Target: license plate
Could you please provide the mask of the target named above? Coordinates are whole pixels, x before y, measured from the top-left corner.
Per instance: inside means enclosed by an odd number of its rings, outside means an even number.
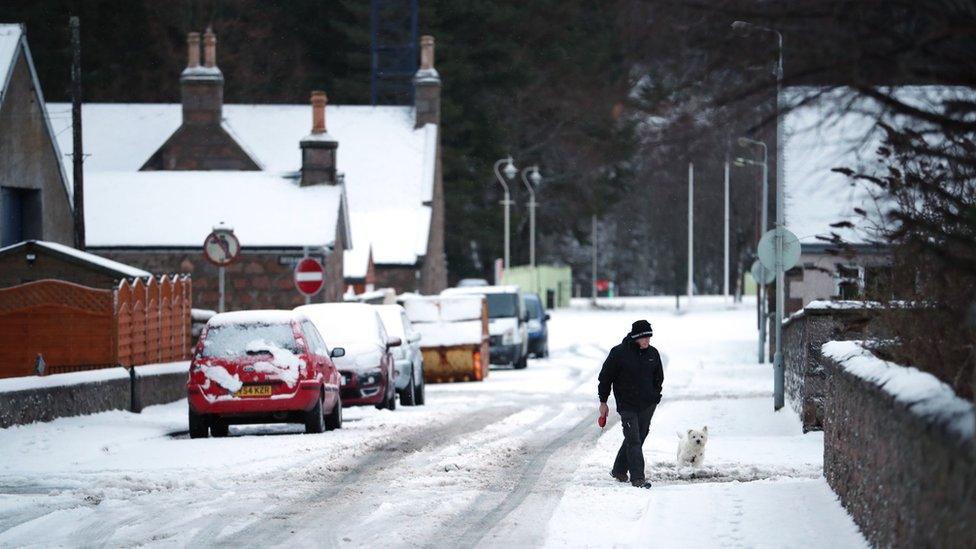
[[[235,396],[240,397],[267,397],[272,395],[272,389],[271,385],[252,385],[243,387],[235,393]]]

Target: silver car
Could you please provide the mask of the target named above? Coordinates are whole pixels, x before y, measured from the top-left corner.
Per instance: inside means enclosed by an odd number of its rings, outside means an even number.
[[[374,305],[388,334],[392,337],[397,337],[404,343],[400,346],[392,349],[397,373],[395,386],[399,394],[401,406],[425,405],[425,390],[423,366],[423,357],[420,347],[420,333],[414,330],[410,321],[406,315],[405,309],[400,305]]]

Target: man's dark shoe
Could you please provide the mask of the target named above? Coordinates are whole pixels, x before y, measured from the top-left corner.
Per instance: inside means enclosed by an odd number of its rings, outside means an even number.
[[[648,489],[652,487],[650,482],[643,479],[636,479],[631,482],[632,486],[640,488]]]
[[[616,474],[611,471],[611,476],[618,481],[622,483],[628,482],[628,477],[627,473]]]

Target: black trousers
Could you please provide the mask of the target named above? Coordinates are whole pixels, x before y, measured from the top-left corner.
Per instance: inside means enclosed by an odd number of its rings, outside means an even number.
[[[642,450],[642,446],[648,434],[651,420],[657,405],[652,406],[640,412],[632,411],[619,411],[624,438],[615,460],[612,471],[615,476],[628,472],[632,481],[645,479],[645,465]]]

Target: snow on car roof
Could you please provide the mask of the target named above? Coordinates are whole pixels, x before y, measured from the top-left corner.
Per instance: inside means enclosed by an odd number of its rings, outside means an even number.
[[[293,321],[302,321],[305,317],[296,311],[282,310],[247,310],[245,311],[239,311],[220,313],[213,316],[208,322],[208,326],[221,326],[237,324],[276,324],[289,323]]]
[[[357,303],[325,303],[298,306],[295,311],[304,315],[313,322],[329,345],[341,345],[356,341],[379,341],[381,329],[383,325],[378,313],[372,305]]]
[[[415,264],[426,251],[436,163],[437,125],[430,124],[415,129],[413,106],[355,106],[330,104],[326,108],[329,132],[338,142],[337,170],[344,175],[354,247],[368,249],[372,245],[375,264]],[[155,172],[139,172],[139,168],[181,124],[181,104],[85,104],[83,134],[86,150],[86,215],[89,201],[108,202],[113,198],[101,198],[108,190],[117,188],[111,181],[101,185],[102,174],[127,172],[131,184]],[[295,178],[301,169],[300,140],[308,136],[311,119],[310,105],[223,105],[224,125],[261,165],[267,178]],[[66,154],[72,152],[70,104],[53,102],[49,107],[60,146]],[[166,237],[169,226],[128,238],[118,230],[106,234],[100,245],[151,245]],[[229,187],[247,171],[210,171],[205,174],[216,186]],[[158,208],[177,213],[190,195],[173,194]],[[298,206],[288,211],[295,220],[308,213]],[[115,182],[122,176],[105,176]],[[218,199],[215,193],[203,198]],[[309,244],[296,240],[292,245]]]
[[[440,295],[476,294],[518,293],[520,292],[520,287],[516,285],[497,285],[495,286],[482,286],[455,288],[449,288],[442,291]]]

